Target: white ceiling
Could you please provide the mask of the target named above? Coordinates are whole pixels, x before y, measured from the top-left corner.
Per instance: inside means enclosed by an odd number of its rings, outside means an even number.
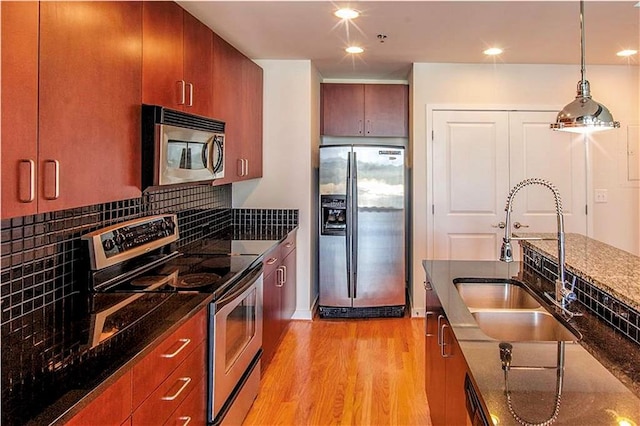
[[[576,64],[579,73],[580,53],[579,2],[572,1],[291,1],[178,1],[179,4],[252,59],[311,59],[324,79],[405,79],[412,62],[467,63],[501,63]],[[638,64],[638,57],[620,58],[614,54],[621,49],[640,49],[640,7],[634,7],[639,1],[586,1],[585,6],[586,54],[587,70],[589,64]],[[362,15],[347,26],[332,14],[335,9],[348,5],[359,10]],[[358,56],[346,54],[343,49],[350,43],[364,47],[366,52]],[[486,48],[496,45],[505,49],[499,57],[490,58],[481,53]],[[384,43],[379,42],[377,34],[388,35]]]

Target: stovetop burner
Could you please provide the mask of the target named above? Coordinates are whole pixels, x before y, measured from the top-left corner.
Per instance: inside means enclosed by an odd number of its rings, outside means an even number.
[[[183,288],[188,289],[201,287],[209,285],[218,282],[221,278],[220,276],[214,273],[194,273],[182,275],[176,282],[169,284],[174,287],[179,288]]]

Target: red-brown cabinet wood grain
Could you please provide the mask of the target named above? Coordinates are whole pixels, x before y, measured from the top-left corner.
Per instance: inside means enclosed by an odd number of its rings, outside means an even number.
[[[142,65],[142,102],[146,104],[160,105],[180,110],[186,101],[185,84],[183,77],[184,51],[183,30],[183,9],[175,3],[170,1],[156,1],[151,2],[143,2]]]
[[[262,68],[246,57],[220,37],[214,34],[213,84],[215,101],[214,106],[214,117],[226,122],[225,135],[225,178],[214,183],[221,184],[262,177],[262,129],[263,73]]]
[[[147,397],[155,389],[193,352],[198,345],[206,339],[206,308],[197,314],[161,343],[139,363],[133,367],[133,408],[137,408]],[[204,363],[201,370],[205,371]]]
[[[143,103],[159,105],[209,117],[213,115],[213,88],[211,79],[213,63],[213,32],[174,2],[159,1],[161,2],[144,2],[143,9]]]
[[[69,426],[83,426],[95,424],[120,426],[127,421],[131,414],[132,389],[131,382],[131,371],[129,371],[111,385],[99,396],[90,403],[78,414],[65,424]]]
[[[38,100],[38,72],[39,8],[37,2],[1,2],[1,100],[2,182],[1,217],[5,218],[33,214],[37,212],[37,182],[38,152],[37,148]]]
[[[296,309],[296,231],[292,231],[283,242],[266,254],[264,258],[263,287],[263,346],[262,369],[266,368],[274,355],[281,339]]]
[[[39,68],[38,175],[39,212],[51,211],[136,197],[140,197],[140,110],[141,88],[141,41],[142,5],[138,2],[40,2]]]
[[[322,109],[321,120],[322,134],[329,136],[360,136],[391,137],[408,137],[408,86],[392,84],[350,84],[324,83],[322,87]]]

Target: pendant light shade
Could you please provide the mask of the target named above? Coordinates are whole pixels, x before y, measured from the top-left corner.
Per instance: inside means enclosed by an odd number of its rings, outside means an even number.
[[[585,62],[584,8],[584,1],[580,0],[580,7],[581,52],[581,79],[578,83],[577,88],[577,95],[574,101],[568,104],[558,113],[556,122],[549,126],[554,130],[578,133],[585,133],[616,128],[620,128],[620,123],[614,120],[612,115],[608,109],[603,105],[593,100],[590,93],[590,84],[585,78],[586,71]]]

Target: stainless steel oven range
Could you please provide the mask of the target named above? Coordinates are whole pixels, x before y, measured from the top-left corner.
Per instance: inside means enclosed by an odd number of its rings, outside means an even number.
[[[178,238],[177,216],[173,215],[158,215],[126,222],[87,234],[82,239],[87,242],[91,266],[89,274],[90,305],[92,314],[90,340],[87,345],[96,346],[158,307],[172,295],[189,293],[212,294],[212,301],[209,306],[208,361],[202,368],[208,370],[208,424],[241,424],[257,394],[260,380],[260,360],[262,353],[262,302],[263,290],[262,263],[258,255],[241,255],[203,250],[204,244],[194,244],[175,250],[175,243]]]

